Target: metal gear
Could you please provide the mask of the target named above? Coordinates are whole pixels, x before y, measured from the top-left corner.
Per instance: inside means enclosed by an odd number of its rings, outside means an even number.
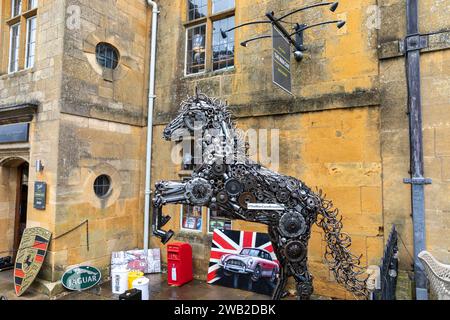
[[[247,209],[249,203],[254,203],[256,202],[256,198],[253,194],[248,192],[243,192],[239,197],[238,201],[242,208]]]
[[[289,211],[282,216],[280,220],[279,227],[281,232],[285,237],[290,238],[296,238],[302,235],[306,232],[307,227],[305,219],[299,212],[295,211]]]
[[[307,251],[305,245],[301,242],[296,240],[287,243],[284,249],[284,253],[286,257],[291,263],[294,262],[299,262],[303,261],[306,257]]]
[[[236,179],[229,179],[225,184],[225,189],[230,196],[236,196],[243,192],[244,191],[244,187],[241,182],[240,182]]]

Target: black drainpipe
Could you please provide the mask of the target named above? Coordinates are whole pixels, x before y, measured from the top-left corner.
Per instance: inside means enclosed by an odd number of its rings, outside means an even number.
[[[407,36],[405,39],[404,47],[406,58],[406,73],[408,89],[408,109],[410,129],[410,141],[411,179],[405,179],[405,183],[412,184],[412,207],[414,242],[414,268],[416,292],[416,300],[428,300],[427,281],[423,266],[418,258],[418,254],[425,249],[425,216],[424,193],[424,186],[431,183],[431,179],[424,179],[423,149],[421,95],[420,70],[420,51],[426,44],[426,39],[419,34],[418,19],[418,0],[407,0]]]

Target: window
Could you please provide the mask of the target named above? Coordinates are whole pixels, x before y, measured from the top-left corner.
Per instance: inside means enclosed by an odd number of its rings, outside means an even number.
[[[224,230],[232,230],[232,220],[223,217],[215,216],[212,213],[210,209],[208,212],[208,233],[213,234],[215,229]]]
[[[26,50],[26,57],[25,68],[30,68],[34,66],[35,57],[36,39],[36,17],[32,17],[32,18],[27,19],[27,29]]]
[[[188,19],[191,20],[195,20],[206,16],[207,15],[208,7],[208,0],[188,0]]]
[[[117,68],[119,60],[119,53],[117,49],[111,45],[107,43],[99,43],[96,48],[96,58],[98,63],[103,67],[109,69],[113,69]]]
[[[213,71],[226,69],[234,66],[235,39],[234,32],[227,33],[228,37],[224,39],[221,34],[221,30],[227,30],[235,26],[235,0],[187,0],[186,45],[185,75],[190,75],[203,73],[207,71]]]
[[[31,9],[37,8],[37,6],[38,0],[28,0],[28,10],[33,10]]]
[[[11,0],[11,16],[12,18],[20,15],[22,11],[22,0]]]
[[[36,58],[37,34],[37,14],[38,0],[7,0],[8,17],[5,23],[5,29],[1,28],[0,29],[9,31],[9,48],[6,49],[9,56],[2,66],[0,64],[0,72],[14,73],[20,71],[19,70],[31,68],[34,66]]]
[[[99,175],[94,182],[94,186],[93,186],[95,194],[100,198],[104,198],[108,196],[110,192],[111,188],[111,180],[109,176],[105,175]]]
[[[206,25],[202,25],[197,27],[193,27],[187,30],[187,74],[193,74],[200,73],[205,71],[205,57],[206,53],[205,49],[206,29]]]
[[[183,161],[182,162],[182,170],[191,171],[195,170],[196,164],[195,157],[196,149],[194,136],[189,138],[185,138],[182,143],[183,143],[182,154]],[[197,152],[199,152],[198,149]]]
[[[235,0],[212,0],[212,10],[213,14],[228,10],[233,9],[235,6]]]
[[[19,54],[20,34],[20,24],[16,24],[10,27],[10,43],[9,64],[9,71],[10,73],[17,72],[19,68]]]
[[[234,16],[228,18],[217,21],[213,23],[213,46],[212,50],[213,58],[213,70],[216,70],[228,68],[234,66],[234,31],[228,33],[226,38],[224,39],[221,34],[221,30],[227,30],[234,27],[235,23],[234,20],[235,20]]]

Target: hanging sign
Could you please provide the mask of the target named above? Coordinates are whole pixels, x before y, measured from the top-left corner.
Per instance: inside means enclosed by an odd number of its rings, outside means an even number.
[[[35,182],[34,195],[34,208],[40,210],[45,210],[46,206],[46,196],[47,184],[44,182],[37,182],[39,181]]]
[[[284,90],[290,94],[292,94],[291,64],[291,47],[290,43],[274,25],[273,27],[273,37],[273,82]]]
[[[101,272],[97,268],[90,266],[79,266],[81,267],[76,267],[69,270],[65,272],[63,276],[61,281],[63,286],[67,289],[73,291],[82,291],[87,290],[95,286],[100,282],[101,278]]]

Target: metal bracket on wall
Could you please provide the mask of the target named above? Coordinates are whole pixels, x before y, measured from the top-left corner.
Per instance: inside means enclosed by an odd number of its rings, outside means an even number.
[[[413,35],[408,36],[403,40],[405,41],[399,41],[399,52],[403,54],[410,51],[421,50],[429,47],[428,35],[425,35],[415,34]]]
[[[405,184],[420,185],[428,185],[432,184],[432,179],[426,178],[420,177],[422,178],[405,178],[404,181]]]

